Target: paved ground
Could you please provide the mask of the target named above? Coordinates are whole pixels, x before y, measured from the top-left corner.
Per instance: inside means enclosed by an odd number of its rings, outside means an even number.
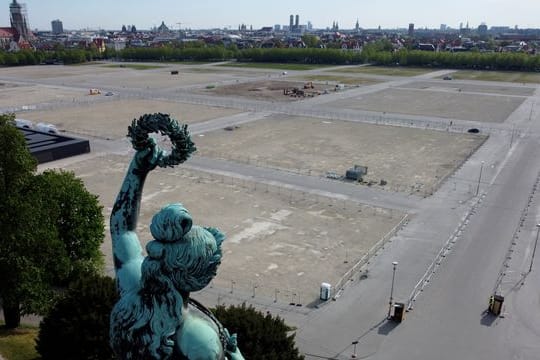
[[[362,340],[362,357],[372,356],[379,351],[395,327],[385,321],[390,275],[388,263],[399,260],[399,279],[394,293],[397,299],[406,299],[448,239],[465,225],[478,208],[478,200],[488,187],[497,186],[497,176],[511,159],[510,155],[520,139],[533,135],[528,124],[539,112],[533,86],[468,81],[452,82],[437,79],[451,71],[438,71],[407,78],[371,75],[356,75],[381,82],[296,102],[278,103],[231,95],[211,96],[195,93],[211,84],[227,85],[273,78],[320,76],[331,73],[332,69],[290,72],[284,77],[279,70],[239,69],[230,70],[210,65],[184,67],[189,77],[171,80],[168,72],[179,65],[143,71],[89,65],[77,67],[52,67],[49,73],[44,67],[0,69],[0,83],[27,86],[50,86],[83,92],[90,86],[116,91],[112,99],[93,96],[90,105],[87,100],[39,99],[18,107],[19,117],[28,118],[45,109],[59,111],[58,119],[70,125],[64,131],[87,131],[94,151],[90,154],[45,165],[71,168],[100,196],[108,212],[128,161],[128,143],[118,137],[123,131],[119,123],[77,121],[78,115],[68,120],[65,112],[80,108],[99,113],[104,107],[114,119],[130,114],[131,101],[137,99],[193,114],[192,130],[202,153],[183,168],[161,172],[155,183],[147,184],[142,215],[145,219],[164,202],[177,201],[189,202],[196,219],[226,228],[229,237],[222,272],[212,287],[196,295],[207,304],[250,302],[260,308],[280,315],[297,328],[298,345],[308,358],[349,358],[352,339]],[[431,182],[440,186],[434,195],[426,198],[410,195],[407,186],[382,189],[336,182],[319,177],[326,166],[340,169],[367,160],[375,174],[382,174],[398,184],[418,175],[427,185]],[[307,304],[316,305],[316,288],[321,279],[339,279],[365,250],[381,239],[389,240],[370,253],[371,261],[358,269],[367,279],[357,272],[347,273],[344,291],[338,299],[315,310]],[[405,212],[413,215],[395,237],[390,231]],[[472,137],[464,133],[471,127],[479,128],[481,137]],[[248,159],[241,157],[240,144],[250,149]],[[418,349],[405,338],[399,338],[403,347]],[[517,320],[513,325],[521,331],[529,325]],[[108,125],[114,140],[104,140]],[[235,131],[223,131],[224,126],[240,126]],[[395,347],[388,347],[387,355],[394,356]],[[346,161],[336,161],[340,154],[347,154]],[[540,341],[533,334],[525,343]],[[141,237],[147,238],[145,226],[141,226]],[[404,162],[412,164],[409,168],[397,166]],[[458,330],[461,322],[455,321],[452,326]],[[482,134],[491,135],[484,144]],[[358,102],[367,109],[356,110]],[[18,106],[10,105],[0,109],[7,110]],[[391,104],[383,96],[393,96]],[[447,98],[455,107],[446,106]],[[255,261],[253,253],[264,261]],[[492,204],[497,208],[508,204]],[[266,249],[262,257],[258,249]]]
[[[366,181],[383,190],[428,195],[482,143],[484,137],[445,132],[365,125],[360,122],[318,119],[267,114],[258,120],[245,123],[234,105],[259,100],[269,103],[273,96],[283,97],[282,86],[304,84],[283,81],[285,77],[277,71],[231,69],[216,67],[166,65],[147,70],[113,67],[98,64],[72,67],[26,67],[0,71],[0,78],[4,83],[21,85],[11,89],[46,88],[46,93],[26,100],[27,106],[19,116],[35,121],[51,122],[67,132],[112,141],[109,145],[94,146],[94,152],[101,157],[81,157],[80,163],[69,159],[56,165],[72,170],[85,180],[89,189],[99,195],[106,210],[110,208],[128,161],[126,142],[122,139],[131,120],[144,113],[164,112],[192,125],[197,134],[195,140],[201,156],[247,163],[262,168],[279,169],[321,178],[329,170],[342,175],[355,164],[369,166]],[[168,201],[186,202],[201,221],[222,227],[230,238],[228,259],[216,281],[216,286],[227,287],[234,277],[238,288],[251,289],[255,285],[270,298],[275,288],[282,288],[283,293],[301,293],[305,304],[315,300],[321,281],[335,283],[372,247],[400,222],[405,213],[378,208],[366,211],[346,198],[328,201],[323,197],[309,199],[304,191],[284,190],[282,184],[257,186],[257,182],[244,183],[236,190],[241,181],[226,175],[212,175],[208,181],[212,191],[205,195],[198,176],[171,177],[164,171],[158,184],[148,184],[140,223],[147,224],[152,213]],[[195,95],[205,103],[219,103],[218,95],[235,99],[229,107],[192,104],[190,93],[200,93],[212,79],[218,86],[212,96]],[[197,125],[226,124],[230,121],[238,121],[234,131],[224,131],[222,127],[210,132],[197,131]],[[234,213],[216,206],[220,201],[235,208]],[[104,249],[110,267],[111,259],[108,236]],[[102,95],[88,95],[89,87],[100,88]],[[282,197],[281,203],[268,202],[266,190],[270,193],[270,199]],[[149,237],[144,224],[141,229],[142,239]],[[171,76],[170,70],[179,68],[180,76]],[[249,200],[241,200],[246,194],[246,188],[251,191]],[[110,156],[114,141],[118,144],[113,152],[120,156]],[[197,189],[195,199],[189,200],[192,189]],[[113,90],[114,96],[102,96],[108,90]],[[312,72],[302,76],[326,76]],[[368,79],[365,92],[374,84]],[[257,208],[240,209],[248,204]],[[273,254],[265,261],[262,254]],[[281,81],[267,80],[278,76]],[[247,115],[257,120],[257,114]],[[74,98],[65,98],[71,92]]]

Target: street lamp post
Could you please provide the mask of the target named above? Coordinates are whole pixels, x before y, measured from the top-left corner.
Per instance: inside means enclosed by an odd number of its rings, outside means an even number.
[[[393,294],[395,277],[396,269],[396,268],[399,262],[396,261],[392,262],[393,268],[393,273],[391,287],[390,297],[389,302],[389,306],[387,318],[389,319],[391,314],[391,310],[393,303]]]
[[[353,341],[352,344],[354,346],[353,353],[351,357],[353,359],[357,358],[356,347],[358,343],[358,341]]]
[[[540,224],[537,224],[536,227],[537,227],[537,231],[535,241],[531,258],[529,272],[529,274],[532,270],[533,262],[535,255],[536,250],[539,236],[540,230]]]
[[[478,180],[477,185],[476,192],[475,196],[477,196],[479,192],[479,190],[482,174],[484,163],[484,161],[482,161],[481,164]]]

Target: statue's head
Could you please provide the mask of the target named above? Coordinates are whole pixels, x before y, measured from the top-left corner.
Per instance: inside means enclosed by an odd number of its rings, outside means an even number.
[[[141,269],[141,287],[136,291],[123,295],[111,313],[111,343],[116,353],[121,354],[127,359],[158,359],[169,358],[173,352],[174,344],[169,340],[177,330],[183,318],[182,309],[185,293],[200,290],[207,286],[213,278],[221,261],[221,245],[225,237],[220,231],[214,228],[205,228],[193,225],[189,212],[180,204],[172,204],[161,209],[153,218],[150,228],[154,240],[148,243],[146,247],[148,256],[144,259]]]
[[[215,277],[217,269],[221,262],[221,244],[224,239],[224,235],[216,229],[193,226],[190,214],[181,204],[172,204],[163,208],[153,217],[150,229],[155,240],[148,243],[146,247],[148,258],[143,262],[142,273],[143,287],[152,287],[152,283],[157,276],[165,276],[169,278],[176,289],[189,292],[201,290]]]

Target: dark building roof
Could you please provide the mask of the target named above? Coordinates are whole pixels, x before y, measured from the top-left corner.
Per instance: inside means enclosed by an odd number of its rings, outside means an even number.
[[[90,146],[88,140],[73,138],[57,134],[52,134],[30,129],[18,127],[23,133],[28,147],[31,153],[38,161],[38,163],[44,163],[90,152]]]

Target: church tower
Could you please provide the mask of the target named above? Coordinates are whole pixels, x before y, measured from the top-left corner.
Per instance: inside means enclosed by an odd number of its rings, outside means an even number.
[[[28,23],[26,13],[26,9],[24,4],[19,4],[16,0],[12,0],[14,1],[10,4],[10,13],[11,27],[16,30],[18,37],[17,41],[21,39],[28,40],[30,35],[30,32],[28,28]]]

